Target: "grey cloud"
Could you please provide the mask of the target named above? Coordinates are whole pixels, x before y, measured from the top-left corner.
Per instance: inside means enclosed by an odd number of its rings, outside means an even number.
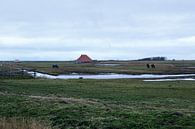
[[[195,55],[192,54],[195,42],[193,38],[195,35],[195,28],[193,27],[195,24],[195,8],[194,10],[195,1],[191,0],[139,0],[135,1],[125,0],[57,0],[35,0],[31,1],[23,0],[8,0],[4,1],[0,1],[0,52],[0,59],[8,59],[19,58],[27,60],[36,59],[42,60],[57,59],[61,60],[70,59],[74,59],[76,55],[79,55],[83,53],[88,53],[95,58],[102,59],[133,59],[148,56],[162,55],[172,58],[189,58],[193,59]],[[68,54],[66,58],[57,55]],[[181,48],[186,48],[182,52]],[[28,55],[24,55],[24,53],[28,53]]]

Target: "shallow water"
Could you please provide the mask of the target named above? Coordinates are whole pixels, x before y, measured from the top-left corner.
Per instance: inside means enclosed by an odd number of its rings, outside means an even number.
[[[194,69],[195,69],[195,67],[189,67],[187,68]]]
[[[96,66],[120,66],[120,64],[96,64]]]
[[[188,77],[195,76],[195,74],[187,74],[171,75],[160,75],[148,74],[136,75],[120,74],[113,74],[115,73],[109,74],[104,74],[90,75],[88,74],[82,75],[74,73],[75,74],[60,75],[56,76],[47,74],[43,74],[43,73],[36,72],[36,77],[39,78],[56,79],[77,79],[82,77],[84,79],[157,79],[161,78],[159,79],[168,78],[184,78]],[[33,72],[27,72],[33,75],[35,73]]]
[[[160,79],[146,80],[143,81],[147,82],[155,82],[168,81],[195,81],[195,79],[193,78],[179,78],[175,79]]]

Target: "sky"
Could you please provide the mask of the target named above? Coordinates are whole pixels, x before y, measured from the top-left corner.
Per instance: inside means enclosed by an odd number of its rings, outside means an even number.
[[[92,59],[107,60],[131,60],[155,56],[164,56],[169,58],[167,59],[184,59],[188,60],[195,59],[195,0],[0,0],[0,60],[13,60],[17,59],[22,60],[74,60],[82,54],[88,54]]]

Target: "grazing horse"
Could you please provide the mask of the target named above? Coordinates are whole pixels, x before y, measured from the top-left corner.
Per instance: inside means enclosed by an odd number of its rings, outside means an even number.
[[[155,64],[152,64],[151,67],[155,69],[156,68]]]
[[[51,66],[53,67],[51,68],[58,68],[60,67],[56,64]]]
[[[147,68],[149,69],[150,68],[150,64],[147,64]]]

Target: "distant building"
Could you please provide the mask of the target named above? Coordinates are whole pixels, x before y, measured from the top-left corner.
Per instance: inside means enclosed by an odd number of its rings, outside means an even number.
[[[165,57],[151,57],[147,58],[139,59],[139,61],[166,61],[168,59]]]
[[[88,55],[84,55],[84,54],[80,56],[76,61],[76,63],[93,63],[93,61]]]

